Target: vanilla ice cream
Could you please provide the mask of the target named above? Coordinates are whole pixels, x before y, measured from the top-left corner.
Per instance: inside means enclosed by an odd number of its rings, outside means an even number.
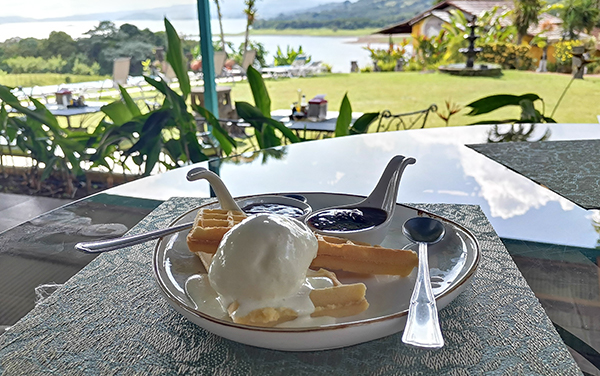
[[[306,273],[312,261],[317,256],[318,242],[315,236],[305,224],[292,218],[271,214],[259,214],[248,218],[232,228],[223,238],[209,268],[208,276],[211,285],[218,294],[221,303],[225,311],[234,301],[240,305],[235,314],[242,316],[257,308],[266,307],[287,307],[295,310],[299,314],[310,314],[314,308],[308,297],[310,289],[302,287],[306,284]]]

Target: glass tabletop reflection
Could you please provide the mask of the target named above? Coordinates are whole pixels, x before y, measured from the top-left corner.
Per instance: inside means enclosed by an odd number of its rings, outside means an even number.
[[[48,245],[62,244],[64,264],[73,264],[67,273],[75,273],[88,262],[72,250],[72,244],[82,240],[76,231],[48,225],[43,217],[68,212],[72,216],[89,218],[89,224],[110,226],[119,223],[125,227],[114,230],[122,233],[139,221],[161,202],[171,197],[210,197],[209,187],[206,181],[188,182],[185,177],[188,170],[198,166],[206,167],[218,173],[234,196],[288,192],[326,192],[368,195],[373,189],[388,161],[395,155],[415,157],[418,162],[405,170],[396,200],[401,203],[454,203],[479,205],[508,249],[515,262],[568,346],[576,349],[574,355],[582,370],[600,368],[600,359],[597,355],[600,345],[600,278],[598,272],[600,235],[600,212],[585,209],[465,146],[489,142],[494,131],[491,126],[470,126],[402,131],[342,137],[302,143],[241,155],[181,168],[121,185],[52,212],[0,235],[3,245],[0,257],[17,257],[27,252],[28,258],[51,258]],[[535,127],[529,138],[535,141],[548,133],[548,140],[600,139],[600,127],[596,124],[543,124]],[[18,319],[18,314],[6,315],[0,307],[0,325],[9,325]],[[25,237],[34,229],[41,235],[48,232],[40,247],[40,240]],[[23,269],[22,280],[35,271],[32,267]],[[4,274],[7,263],[0,264],[0,276]],[[36,245],[33,252],[26,250],[28,243]],[[107,234],[95,234],[99,239]]]

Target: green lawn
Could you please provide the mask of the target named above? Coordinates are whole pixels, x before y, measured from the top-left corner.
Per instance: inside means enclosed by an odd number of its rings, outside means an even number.
[[[57,85],[65,83],[68,81],[75,83],[76,82],[97,81],[109,78],[108,76],[96,76],[80,75],[66,74],[44,73],[31,73],[29,74],[12,74],[0,75],[0,84],[11,87],[29,87],[36,86]]]
[[[393,113],[402,113],[426,108],[433,103],[437,104],[441,111],[445,111],[445,101],[449,100],[462,106],[482,97],[495,94],[515,94],[536,93],[545,100],[546,116],[550,115],[561,94],[571,79],[569,75],[550,74],[538,74],[533,72],[505,71],[503,77],[496,78],[457,77],[439,73],[399,72],[344,74],[334,74],[317,77],[290,79],[267,80],[266,84],[272,101],[272,109],[290,108],[292,102],[297,101],[297,90],[301,89],[307,100],[318,94],[326,94],[329,110],[338,110],[343,96],[347,92],[354,112],[373,112],[388,109]],[[583,79],[574,81],[555,114],[553,119],[562,123],[598,123],[596,115],[600,115],[600,77],[587,77]],[[451,119],[451,125],[463,125],[486,119],[500,119],[518,116],[520,112],[516,110],[495,112],[486,117],[469,117],[464,115],[469,111],[464,109]],[[232,91],[232,100],[253,102],[248,84],[244,82],[234,84]],[[444,126],[444,122],[436,116],[431,116],[428,127]]]

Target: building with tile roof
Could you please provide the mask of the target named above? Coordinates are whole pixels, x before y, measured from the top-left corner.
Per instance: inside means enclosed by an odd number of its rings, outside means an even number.
[[[500,12],[514,9],[514,1],[462,0],[445,0],[435,5],[423,12],[410,19],[395,25],[387,27],[378,31],[377,34],[410,34],[414,37],[424,35],[428,37],[438,36],[444,25],[450,23],[450,12],[453,10],[460,10],[468,20],[478,16],[485,11],[490,11],[497,7],[499,8]],[[537,35],[543,32],[548,41],[547,54],[549,62],[555,62],[553,44],[562,39],[562,19],[549,14],[541,14],[537,25],[531,25],[528,30],[528,35],[524,37],[523,43],[529,43]],[[539,61],[543,53],[543,49],[536,46],[532,46],[530,53],[533,58]],[[507,26],[510,22],[510,18],[507,17],[499,21]]]

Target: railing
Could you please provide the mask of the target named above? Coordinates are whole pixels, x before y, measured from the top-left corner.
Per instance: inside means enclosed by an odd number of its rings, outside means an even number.
[[[404,130],[421,128],[421,129],[425,127],[429,114],[437,111],[437,104],[432,104],[427,109],[411,112],[399,114],[393,114],[388,110],[384,110],[380,115],[377,127],[375,132],[383,132],[393,130]]]

